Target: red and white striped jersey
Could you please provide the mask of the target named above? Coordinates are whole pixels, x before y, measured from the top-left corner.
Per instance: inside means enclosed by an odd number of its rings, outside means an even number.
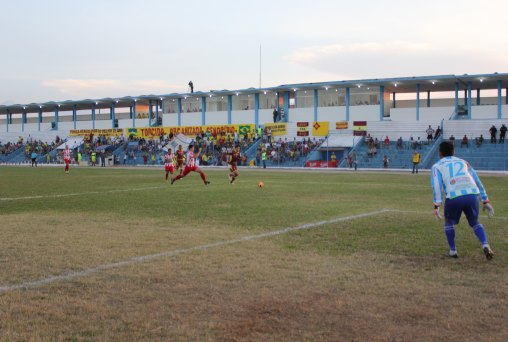
[[[71,150],[69,149],[64,149],[63,154],[64,159],[71,159]]]
[[[190,150],[187,154],[187,163],[186,165],[190,167],[194,167],[196,164],[195,156],[193,152],[191,151]]]
[[[166,154],[164,157],[164,158],[165,165],[169,165],[171,164],[172,166],[173,162],[173,161],[175,157],[175,156],[172,152],[171,154]]]

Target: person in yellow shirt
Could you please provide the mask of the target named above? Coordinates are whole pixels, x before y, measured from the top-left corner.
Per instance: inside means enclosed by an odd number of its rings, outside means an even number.
[[[205,152],[201,158],[201,164],[204,165],[208,165],[208,162],[209,158]]]
[[[418,166],[421,160],[421,156],[415,149],[412,156],[413,169],[412,170],[413,175],[416,171],[416,175],[418,172]]]

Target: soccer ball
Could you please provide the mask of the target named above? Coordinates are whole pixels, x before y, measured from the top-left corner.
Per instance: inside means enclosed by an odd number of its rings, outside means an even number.
[[[258,187],[262,188],[264,185],[265,184],[261,181],[258,183]]]

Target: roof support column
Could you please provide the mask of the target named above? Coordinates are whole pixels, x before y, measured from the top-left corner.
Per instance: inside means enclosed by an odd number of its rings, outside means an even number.
[[[152,100],[149,100],[149,127],[153,126],[152,125],[153,113]]]
[[[110,114],[112,122],[112,128],[115,128],[115,102],[112,102],[110,109]]]
[[[42,130],[41,129],[42,115],[42,107],[39,107],[38,114],[38,131]]]
[[[183,99],[179,98],[177,100],[178,114],[177,112],[178,127],[181,127],[181,123],[182,109],[182,100]]]
[[[464,91],[464,105],[467,106],[468,102],[468,91],[466,88]]]
[[[6,132],[9,132],[9,124],[11,123],[10,119],[11,121],[11,115],[9,110],[7,108],[6,115]]]
[[[258,127],[259,123],[259,100],[260,94],[258,93],[257,92],[254,96],[255,101],[254,105],[255,115],[255,127]]]
[[[317,122],[318,120],[318,90],[316,89],[314,89],[314,121]]]
[[[73,110],[72,108],[73,116],[73,126],[74,130],[76,129],[77,113],[77,109],[76,105],[73,105]]]
[[[497,81],[498,89],[498,102],[497,118],[500,119],[502,118],[502,81],[500,80]]]
[[[508,106],[508,88],[506,88],[505,91],[505,104],[507,104]]]
[[[206,96],[203,96],[201,100],[202,102],[202,125],[204,126],[206,122]]]
[[[385,90],[384,86],[380,86],[380,91],[379,96],[380,94],[380,99],[379,103],[380,109],[379,120],[382,121],[384,120],[384,90]]]
[[[290,93],[291,92],[288,91],[284,92],[284,110],[285,118],[284,122],[288,122],[289,120],[289,103]]]
[[[458,112],[459,100],[458,98],[459,86],[458,82],[455,82],[455,113],[457,114]]]
[[[24,132],[24,128],[26,120],[27,113],[26,115],[26,110],[27,109],[23,108],[22,115],[22,132]]]
[[[431,107],[431,92],[429,89],[427,92],[427,106],[428,108]]]
[[[417,84],[416,87],[416,121],[419,121],[420,111],[420,84]]]
[[[346,110],[346,121],[349,122],[350,120],[350,88],[348,87],[347,86],[345,94]]]
[[[392,93],[393,99],[393,108],[396,108],[396,93],[394,92]]]
[[[227,106],[228,110],[228,124],[231,124],[232,120],[232,95],[228,95],[228,102]]]
[[[159,100],[156,100],[156,121],[155,126],[158,126],[159,124]]]
[[[478,107],[481,103],[480,96],[480,90],[478,87],[477,91],[476,100],[476,105],[478,105]]]
[[[96,103],[93,103],[92,106],[92,110],[91,108],[92,112],[91,111],[92,118],[92,129],[95,129],[96,110]]]
[[[134,100],[132,103],[131,109],[132,121],[132,127],[135,128],[136,126],[136,104],[137,100]]]
[[[468,114],[467,116],[469,120],[472,118],[472,105],[471,96],[472,88],[472,84],[473,83],[469,82],[467,84],[467,102]]]
[[[55,110],[54,125],[53,125],[55,130],[58,130],[59,114],[59,106],[55,106]]]

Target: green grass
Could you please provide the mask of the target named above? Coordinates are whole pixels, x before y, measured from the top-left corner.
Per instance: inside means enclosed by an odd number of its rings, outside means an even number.
[[[447,258],[447,246],[442,222],[437,223],[432,214],[432,196],[428,174],[243,170],[234,186],[229,184],[226,170],[204,170],[212,184],[205,187],[195,172],[173,185],[164,182],[162,169],[129,169],[73,168],[68,176],[60,168],[1,167],[0,175],[0,287],[36,280],[141,256],[207,244],[315,222],[387,209],[388,211],[368,217],[334,223],[282,235],[150,262],[144,267],[134,265],[88,277],[45,285],[27,292],[9,291],[0,295],[0,332],[7,332],[5,339],[118,339],[137,336],[155,340],[180,339],[291,340],[295,337],[291,331],[276,333],[274,326],[261,328],[252,322],[267,322],[250,316],[244,306],[255,307],[263,315],[272,308],[281,322],[301,322],[303,340],[331,339],[338,330],[350,338],[371,339],[378,335],[360,322],[371,322],[370,311],[360,311],[358,320],[344,327],[330,318],[319,332],[312,330],[323,315],[347,314],[347,307],[361,306],[368,298],[372,310],[382,316],[388,309],[390,325],[381,339],[411,339],[422,335],[432,339],[417,317],[408,323],[414,330],[404,332],[397,322],[418,304],[429,327],[438,314],[453,310],[458,300],[469,313],[456,319],[457,326],[439,329],[473,337],[465,327],[474,326],[474,317],[482,316],[485,307],[506,304],[508,232],[508,195],[506,177],[497,175],[480,175],[496,211],[494,220],[481,216],[496,255],[492,262],[487,262],[474,235],[464,219],[457,227],[458,261]],[[394,285],[421,305],[408,300],[398,310],[399,294],[390,290]],[[203,309],[203,317],[189,309],[202,303],[211,306],[214,312]],[[239,317],[245,314],[245,322],[231,329],[232,312]],[[158,300],[139,308],[147,291]],[[134,309],[146,318],[116,315]],[[102,317],[107,317],[118,330],[112,335]],[[324,311],[308,312],[306,308],[313,307],[316,299]],[[316,315],[316,323],[307,326],[304,319]],[[77,322],[71,327],[65,325],[68,315]],[[261,338],[256,329],[274,332]],[[288,287],[298,292],[300,297],[291,298]],[[154,334],[147,326],[167,326],[167,331],[155,327]],[[505,335],[505,330],[497,331],[491,339]],[[345,303],[339,309],[326,303]],[[294,317],[295,311],[297,307],[304,316]],[[176,316],[181,323],[166,323]],[[435,296],[441,297],[439,304],[431,302]],[[506,309],[497,312],[501,321]],[[260,180],[266,185],[262,188],[256,187]],[[202,294],[211,292],[209,300]],[[266,298],[262,306],[258,298]],[[78,314],[85,307],[87,314]]]

